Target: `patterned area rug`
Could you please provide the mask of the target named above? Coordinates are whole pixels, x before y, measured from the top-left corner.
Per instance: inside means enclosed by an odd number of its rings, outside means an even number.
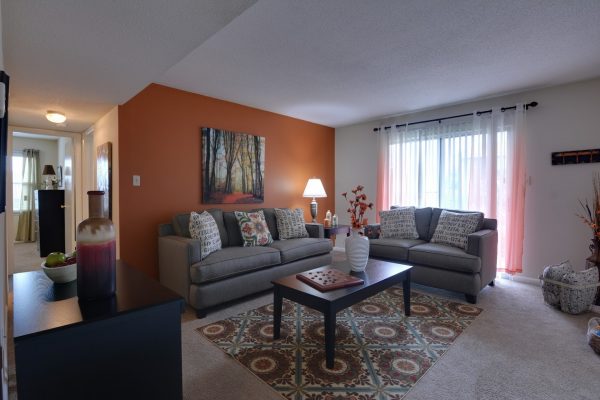
[[[335,369],[326,369],[325,364],[323,317],[321,313],[284,299],[281,338],[275,342],[272,338],[272,304],[248,312],[243,314],[198,328],[199,332],[236,359],[288,399],[334,400],[349,399],[363,400],[388,399],[401,399],[410,389],[447,350],[461,332],[465,330],[481,312],[480,308],[414,292],[411,293],[411,316],[406,318],[403,313],[402,288],[395,286],[337,314]]]

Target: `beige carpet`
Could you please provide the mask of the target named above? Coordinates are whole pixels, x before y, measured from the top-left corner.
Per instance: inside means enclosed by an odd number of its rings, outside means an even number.
[[[497,280],[496,287],[486,289],[480,294],[478,305],[485,310],[456,341],[445,354],[410,391],[404,400],[449,399],[485,400],[490,399],[545,399],[583,399],[596,400],[600,398],[600,356],[596,355],[586,343],[587,320],[595,314],[589,313],[577,316],[568,315],[544,305],[540,287],[506,280]],[[203,325],[236,315],[272,302],[272,294],[263,294],[211,313],[204,319],[198,320],[190,309],[185,313],[182,326],[184,399],[281,399],[278,394],[194,330]],[[460,301],[464,298],[449,292],[418,287],[422,291]],[[343,259],[343,253],[335,253],[335,260]]]
[[[14,244],[14,266],[13,273],[32,271],[41,269],[40,265],[45,259],[44,257],[40,257],[37,248],[37,243],[34,243],[19,242]]]

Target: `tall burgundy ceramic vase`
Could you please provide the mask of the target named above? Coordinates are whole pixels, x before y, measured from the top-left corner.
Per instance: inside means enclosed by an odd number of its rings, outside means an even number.
[[[116,292],[116,246],[114,225],[111,220],[103,216],[102,200],[104,195],[104,191],[88,191],[89,207],[89,218],[79,223],[77,231],[77,282],[78,296],[80,301],[108,298]]]

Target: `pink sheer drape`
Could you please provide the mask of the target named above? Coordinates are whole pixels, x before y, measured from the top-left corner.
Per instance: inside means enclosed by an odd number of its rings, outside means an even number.
[[[479,115],[475,114],[464,122],[450,121],[400,130],[395,129],[379,130],[380,155],[378,165],[377,210],[387,210],[391,204],[438,207],[481,211],[488,217],[498,219],[498,270],[512,274],[522,272],[526,178],[525,163],[525,112],[522,105],[517,105],[517,110],[505,110],[495,109],[490,113]]]

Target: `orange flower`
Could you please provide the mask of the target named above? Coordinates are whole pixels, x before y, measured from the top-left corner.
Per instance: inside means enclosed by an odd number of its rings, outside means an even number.
[[[366,203],[367,195],[363,193],[364,187],[363,185],[358,185],[350,191],[355,195],[353,199],[347,199],[348,192],[341,193],[349,202],[349,207],[346,211],[349,213],[351,224],[353,228],[362,228],[364,215],[367,209],[373,209],[373,203]]]

